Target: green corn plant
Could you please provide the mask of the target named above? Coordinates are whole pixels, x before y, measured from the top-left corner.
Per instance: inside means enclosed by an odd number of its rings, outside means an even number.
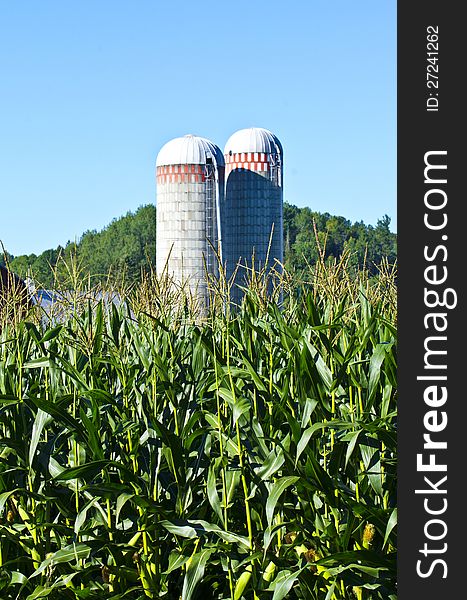
[[[335,262],[319,261],[301,281],[278,265],[270,272],[251,269],[241,306],[230,305],[230,285],[220,268],[220,278],[210,282],[210,306],[199,306],[188,289],[148,270],[137,287],[118,286],[109,278],[108,288],[82,279],[77,262],[61,266],[56,278],[60,298],[47,319],[40,305],[22,318],[1,317],[0,326],[0,597],[8,599],[157,598],[192,600],[203,598],[242,600],[396,598],[396,420],[397,416],[395,268],[383,262],[376,277],[350,271],[348,255]]]

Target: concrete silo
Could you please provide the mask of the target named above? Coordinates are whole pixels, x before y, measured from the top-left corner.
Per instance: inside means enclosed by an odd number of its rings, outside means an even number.
[[[271,267],[276,259],[282,263],[283,259],[283,150],[280,142],[274,134],[264,128],[249,128],[240,130],[233,134],[226,143],[224,152],[225,162],[226,191],[222,213],[223,247],[223,259],[227,264],[227,273],[230,277],[238,263],[251,265],[253,254],[255,258],[255,268]],[[243,285],[246,272],[241,266],[237,272],[236,283]],[[232,291],[232,299],[237,302],[241,297],[241,291],[234,287]]]
[[[217,251],[220,241],[220,215],[219,206],[223,202],[224,190],[224,160],[221,149],[205,138],[192,135],[188,135],[170,140],[161,149],[156,160],[157,197],[156,228],[156,268],[159,275],[165,271],[179,283],[188,281],[192,291],[197,291],[200,298],[206,299],[206,269],[209,274],[217,275],[218,270],[216,258],[211,243]]]

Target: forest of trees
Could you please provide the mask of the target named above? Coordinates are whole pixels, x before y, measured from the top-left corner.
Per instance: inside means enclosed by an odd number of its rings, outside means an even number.
[[[150,263],[155,261],[156,209],[153,205],[140,206],[137,211],[115,219],[101,231],[94,230],[85,232],[77,243],[69,242],[63,247],[47,250],[38,255],[7,256],[11,269],[22,277],[30,275],[43,287],[48,288],[53,285],[53,273],[51,267],[61,269],[60,257],[66,259],[75,254],[84,275],[91,275],[94,282],[106,279],[110,271],[119,277],[123,272],[128,282],[136,282]],[[390,231],[390,218],[386,215],[373,226],[358,222],[352,223],[343,217],[312,211],[309,207],[301,208],[284,203],[284,261],[287,269],[299,273],[307,269],[308,265],[315,263],[319,256],[319,247],[324,250],[326,259],[341,256],[344,251],[348,251],[351,264],[360,268],[365,262],[370,271],[375,271],[382,258],[387,258],[391,264],[396,260],[397,246],[397,235]],[[0,257],[0,263],[4,265],[4,258]]]

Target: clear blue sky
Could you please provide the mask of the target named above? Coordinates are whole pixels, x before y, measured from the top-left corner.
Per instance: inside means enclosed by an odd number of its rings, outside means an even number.
[[[0,0],[0,239],[12,255],[37,253],[78,238],[87,230],[104,228],[111,220],[155,200],[154,162],[161,146],[171,138],[190,133],[207,137],[222,148],[230,135],[240,128],[255,126],[270,128],[280,139],[284,148],[284,199],[291,203],[374,225],[385,213],[391,217],[391,230],[396,230],[396,0],[330,0],[209,2],[146,0],[72,0]]]

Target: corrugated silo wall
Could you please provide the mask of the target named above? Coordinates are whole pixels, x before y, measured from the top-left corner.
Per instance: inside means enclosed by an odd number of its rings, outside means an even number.
[[[216,187],[212,169],[207,170],[205,165],[193,164],[180,164],[157,167],[156,244],[156,268],[160,276],[164,271],[178,283],[189,281],[189,287],[201,298],[207,301],[206,264],[211,274],[217,275],[217,265],[208,238],[217,250],[218,241],[216,223],[216,193],[220,194],[219,202],[222,202],[224,190],[224,167],[217,167],[219,185]]]
[[[226,189],[222,214],[222,235],[223,261],[227,263],[227,277],[231,276],[238,262],[251,267],[253,254],[256,271],[264,267],[268,258],[268,269],[274,264],[275,259],[283,263],[283,205],[282,164],[277,168],[272,157],[265,153],[252,153],[235,153],[225,156],[226,164]],[[235,283],[239,285],[245,285],[245,280],[248,276],[245,267],[239,267]],[[238,303],[243,294],[236,284],[231,291],[231,301]]]

